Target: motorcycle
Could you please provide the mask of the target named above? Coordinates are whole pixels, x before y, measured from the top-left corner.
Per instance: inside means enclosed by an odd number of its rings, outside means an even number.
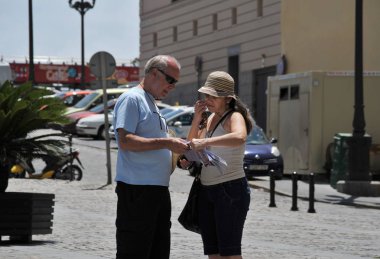
[[[19,159],[16,164],[11,167],[10,173],[10,177],[19,178],[42,179],[55,179],[68,180],[72,181],[74,180],[81,181],[83,174],[82,168],[84,168],[79,158],[79,150],[72,150],[71,145],[71,138],[69,151],[64,153],[64,155],[57,157],[51,156],[48,154],[41,156],[42,160],[45,162],[45,166],[41,173],[36,173],[31,158],[27,159]],[[75,159],[80,166],[73,164]]]

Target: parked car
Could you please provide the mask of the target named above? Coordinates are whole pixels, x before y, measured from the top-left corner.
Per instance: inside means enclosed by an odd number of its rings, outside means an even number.
[[[181,138],[186,139],[189,131],[190,129],[194,114],[194,107],[185,107],[176,110],[165,115],[163,115],[166,119],[167,124],[169,129],[173,131],[174,132],[176,137],[180,137]]]
[[[156,104],[159,109],[160,110],[161,110],[168,107],[173,107],[171,105],[164,103],[161,101],[156,101]]]
[[[99,90],[95,90],[90,94],[88,95],[72,107],[68,108],[65,114],[66,115],[76,112],[88,110],[103,102],[103,89],[97,89]],[[118,97],[123,93],[129,90],[128,88],[108,88],[110,89],[106,89],[107,95],[107,100],[109,100],[114,99]]]
[[[76,125],[76,131],[78,135],[91,136],[95,139],[105,139],[106,135],[105,128],[105,115],[103,114],[96,114],[80,119]],[[113,119],[113,111],[108,112],[108,117],[109,125],[112,125]]]
[[[127,84],[119,85],[118,88],[132,88],[138,85],[139,85],[140,82],[138,81],[133,81],[129,82]]]
[[[171,112],[178,111],[181,109],[185,109],[183,108],[189,107],[184,105],[185,106],[170,106],[160,109],[160,112],[165,118],[168,114],[170,117],[170,113],[175,114]]]
[[[94,91],[90,90],[81,90],[77,91],[72,91],[62,92],[52,95],[47,96],[49,97],[53,97],[61,99],[67,107],[71,107],[78,103],[81,100],[86,96],[92,93]]]
[[[115,136],[114,129],[113,125],[110,125],[109,130],[109,135],[111,139],[116,139]]]
[[[247,136],[243,167],[246,175],[249,178],[256,176],[268,176],[270,171],[270,170],[274,170],[276,179],[281,179],[283,176],[283,168],[284,170],[283,160],[282,156],[279,150],[275,144],[278,140],[274,139],[269,140],[262,129],[259,126],[255,125],[251,133]]]
[[[73,113],[66,115],[69,118],[70,122],[62,127],[62,131],[66,133],[77,134],[76,129],[76,125],[80,119],[96,114],[104,114],[104,104],[102,103],[100,104],[99,104],[93,108],[87,111],[82,111]],[[112,99],[107,102],[107,106],[110,111],[112,111],[116,103],[117,99],[117,98],[113,99]]]

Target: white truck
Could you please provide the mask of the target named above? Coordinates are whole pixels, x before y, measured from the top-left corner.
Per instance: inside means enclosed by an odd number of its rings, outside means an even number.
[[[284,158],[284,173],[289,174],[295,171],[299,173],[325,173],[326,160],[331,159],[330,143],[334,143],[334,134],[339,133],[352,133],[352,126],[354,110],[354,73],[350,71],[340,71],[336,72],[308,72],[275,76],[268,78],[267,101],[267,136],[278,138],[278,146]],[[376,174],[380,172],[380,72],[365,72],[363,81],[366,131],[372,138],[372,144],[370,152],[370,171]]]
[[[1,85],[7,80],[12,80],[12,74],[11,69],[8,63],[0,62],[0,85]]]

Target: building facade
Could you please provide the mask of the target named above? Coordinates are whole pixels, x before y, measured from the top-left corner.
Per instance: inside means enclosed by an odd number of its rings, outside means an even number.
[[[281,51],[286,57],[287,61],[287,73],[296,73],[310,71],[353,71],[355,62],[354,58],[355,40],[355,0],[336,0],[332,1],[326,0],[281,0]],[[376,26],[380,21],[380,16],[377,14],[380,9],[380,1],[374,0],[363,0],[363,62],[365,71],[380,71],[380,55],[376,48],[380,43],[380,35]]]
[[[250,108],[258,124],[265,128],[266,124],[266,100],[265,93],[267,77],[276,74],[276,68],[281,56],[281,0],[275,0],[176,0],[140,0],[140,63],[143,67],[148,59],[157,54],[169,54],[175,56],[182,65],[181,77],[176,89],[164,101],[171,104],[177,103],[191,105],[197,100],[198,96],[197,90],[205,81],[209,73],[216,70],[228,71],[236,81],[236,91],[240,97]]]
[[[354,65],[355,21],[355,0],[230,0],[140,0],[140,55],[141,67],[151,57],[158,54],[171,54],[179,60],[183,67],[178,89],[172,92],[165,101],[172,104],[193,104],[198,97],[196,89],[202,85],[210,72],[217,70],[228,71],[236,80],[236,91],[244,102],[248,104],[258,124],[266,129],[267,119],[267,78],[276,74],[295,73],[310,71],[353,71]],[[380,35],[376,31],[379,18],[376,12],[380,6],[380,0],[365,0],[363,6],[364,48],[364,70],[369,71],[380,71],[379,53],[373,51],[380,43]]]

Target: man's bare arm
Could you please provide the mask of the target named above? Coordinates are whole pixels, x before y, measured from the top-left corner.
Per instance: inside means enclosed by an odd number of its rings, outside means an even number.
[[[121,128],[117,129],[118,135],[119,145],[122,150],[127,150],[136,152],[163,149],[168,149],[174,152],[179,154],[183,154],[188,148],[188,146],[182,139],[178,138],[145,138],[128,132]]]

